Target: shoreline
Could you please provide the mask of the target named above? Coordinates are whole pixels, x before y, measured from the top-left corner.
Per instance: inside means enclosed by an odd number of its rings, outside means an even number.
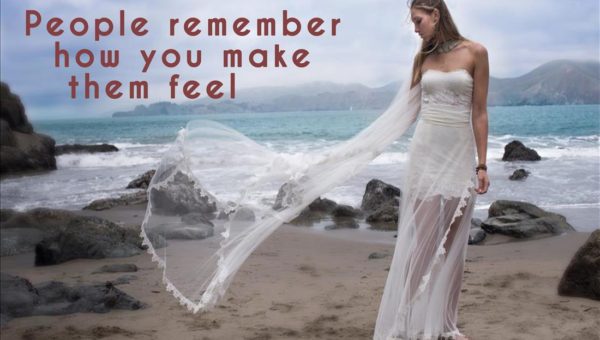
[[[46,338],[76,339],[80,338],[143,339],[307,339],[371,339],[391,257],[369,260],[369,254],[376,252],[393,254],[394,232],[372,231],[393,242],[383,243],[366,238],[346,238],[342,236],[357,230],[333,230],[320,233],[305,227],[284,224],[258,246],[239,270],[226,294],[216,308],[208,312],[192,314],[167,292],[162,282],[162,272],[146,253],[130,257],[95,260],[79,259],[52,266],[33,267],[33,253],[1,257],[2,271],[27,278],[33,283],[51,280],[63,281],[69,284],[80,284],[113,280],[125,273],[90,274],[105,264],[132,263],[138,265],[137,279],[117,288],[150,305],[146,309],[131,311],[114,310],[105,314],[81,313],[57,316],[36,316],[12,319],[2,330],[3,339]],[[559,236],[516,242],[468,246],[462,290],[459,305],[459,329],[471,339],[560,339],[600,338],[600,302],[589,299],[559,296],[555,291],[563,272],[573,255],[589,236],[590,232],[572,232]],[[145,205],[119,207],[102,211],[81,211],[82,215],[103,217],[124,226],[133,226],[144,217]]]

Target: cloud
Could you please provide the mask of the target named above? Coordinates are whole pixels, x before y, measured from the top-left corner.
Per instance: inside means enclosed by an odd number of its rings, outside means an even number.
[[[225,81],[231,71],[236,72],[238,88],[268,85],[289,85],[312,81],[331,81],[343,83],[362,83],[372,86],[379,86],[404,78],[418,42],[408,19],[407,1],[389,0],[282,1],[258,0],[250,3],[239,0],[194,2],[183,0],[152,2],[105,0],[100,7],[97,0],[1,1],[0,69],[2,77],[27,105],[30,117],[39,118],[61,115],[97,115],[130,108],[137,104],[146,104],[159,100],[169,100],[168,81],[171,74],[180,73],[182,79],[195,79],[204,84],[213,79]],[[489,52],[491,75],[499,77],[518,76],[545,62],[556,59],[598,59],[599,42],[598,2],[585,0],[561,1],[533,0],[512,1],[488,0],[446,0],[454,19],[463,35],[486,46]],[[327,20],[338,18],[342,19],[337,36],[312,37],[305,33],[297,37],[237,37],[233,35],[225,37],[190,37],[180,32],[174,38],[168,35],[168,19],[198,17],[204,22],[210,17],[224,17],[231,21],[240,16],[253,20],[263,17],[273,17],[280,21],[282,9],[305,22],[315,16]],[[144,37],[135,37],[128,33],[123,37],[116,35],[94,42],[92,36],[74,37],[68,31],[59,38],[49,36],[41,27],[26,38],[24,27],[25,9],[36,9],[42,14],[44,22],[54,16],[65,19],[65,27],[77,15],[90,20],[103,16],[118,21],[119,9],[125,9],[127,21],[141,15],[148,19],[149,34]],[[148,80],[153,90],[150,100],[74,100],[69,98],[68,79],[74,74],[80,77],[89,71],[97,81],[105,83],[112,79],[126,82],[138,79]],[[311,65],[303,70],[292,67],[285,69],[255,69],[245,66],[241,69],[230,70],[222,68],[220,52],[224,49],[239,48],[246,52],[256,48],[272,51],[274,44],[280,44],[288,54],[299,48],[309,49]],[[60,39],[61,46],[74,54],[78,49],[118,49],[122,55],[118,69],[105,69],[95,66],[88,69],[54,67],[53,43]],[[157,63],[146,73],[141,73],[142,63],[140,50],[156,49],[157,57],[169,47],[181,51],[202,49],[203,64],[195,69],[183,66],[171,69]],[[176,102],[188,101],[177,97]]]

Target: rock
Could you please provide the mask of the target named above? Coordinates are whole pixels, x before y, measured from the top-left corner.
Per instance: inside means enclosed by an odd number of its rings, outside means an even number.
[[[297,192],[296,192],[298,185],[296,182],[284,182],[279,189],[274,203],[272,207],[273,210],[279,211],[288,206],[298,203],[301,198]]]
[[[335,214],[336,209],[338,208],[338,204],[334,201],[326,198],[319,197],[302,210],[300,214],[293,219],[290,223],[296,225],[311,226],[315,222],[330,216],[331,214]],[[347,205],[344,211],[341,210],[337,213],[344,214],[347,210]],[[354,210],[351,206],[349,210]]]
[[[250,208],[243,206],[238,206],[236,210],[234,210],[233,215],[233,220],[236,221],[255,221],[256,218],[254,213]]]
[[[384,258],[389,256],[389,253],[373,252],[368,257],[369,260],[374,259],[379,259]]]
[[[377,179],[373,179],[367,183],[364,195],[363,196],[360,208],[367,212],[372,212],[378,210],[382,205],[392,203],[390,204],[399,208],[399,199],[401,195],[400,189]]]
[[[2,119],[0,119],[0,146],[8,146],[15,147],[16,145],[16,139],[9,124],[6,120]]]
[[[530,203],[515,201],[499,200],[492,203],[488,211],[489,218],[482,223],[482,229],[491,234],[497,233],[517,238],[536,238],[556,235],[575,230],[570,224],[568,224],[565,217],[556,213],[548,212]]]
[[[98,199],[93,201],[81,209],[86,210],[93,210],[98,211],[110,209],[117,206],[123,206],[140,204],[144,204],[148,202],[147,192],[144,190],[133,193],[124,194],[117,198],[112,198]]]
[[[312,211],[309,207],[305,207],[300,213],[299,215],[292,219],[289,223],[294,225],[307,226],[312,226],[314,222],[321,220],[321,219],[324,215],[324,213],[320,212],[316,212]]]
[[[558,286],[558,295],[583,297],[596,300],[600,300],[600,229],[597,229],[592,232],[586,242],[580,247],[571,260],[564,272]]]
[[[138,268],[135,264],[113,264],[109,265],[105,265],[93,272],[93,274],[100,273],[105,273],[126,272],[137,272]]]
[[[120,309],[135,310],[146,307],[146,305],[117,289],[111,283],[103,284],[86,285],[70,287],[61,282],[54,281],[44,282],[34,286],[26,279],[1,272],[2,280],[2,290],[0,294],[0,304],[3,316],[10,318],[38,315],[61,315],[82,312],[92,312],[103,313],[113,309]]]
[[[2,231],[0,235],[0,243],[2,247],[2,256],[34,251],[37,245],[60,239],[57,245],[70,240],[74,237],[78,239],[89,237],[87,241],[83,240],[90,248],[84,252],[101,252],[98,247],[107,247],[106,253],[117,254],[119,248],[130,250],[124,253],[131,253],[133,249],[141,250],[141,240],[136,231],[123,228],[109,221],[96,217],[79,216],[68,210],[41,208],[37,208],[22,212],[2,209],[0,227]],[[77,237],[77,232],[82,235]],[[124,243],[118,240],[126,240]]]
[[[59,145],[55,147],[56,155],[75,153],[92,153],[111,152],[115,152],[120,150],[115,146],[110,144],[102,143],[104,144],[92,144],[88,145],[78,144],[69,144]]]
[[[0,163],[0,174],[32,174],[44,170],[56,170],[56,160],[54,154],[54,140],[48,136],[39,133],[25,134],[13,131],[12,134],[15,140],[15,146],[0,145],[0,159],[3,159]]]
[[[505,146],[504,150],[504,154],[502,158],[503,161],[538,161],[542,159],[534,149],[528,148],[521,142],[516,139]]]
[[[472,218],[471,221],[471,228],[469,232],[469,235],[468,244],[478,244],[482,242],[485,238],[487,234],[485,232],[481,227],[482,223],[481,219],[476,218]]]
[[[41,230],[33,228],[11,228],[7,229],[2,229],[2,234],[0,238],[0,256],[10,256],[33,251],[36,244],[42,241],[46,234]]]
[[[335,201],[325,198],[323,198],[319,197],[309,204],[308,208],[313,212],[317,212],[330,213],[335,210],[336,206],[337,208],[337,204]]]
[[[148,188],[152,178],[156,172],[157,171],[153,169],[145,172],[145,173],[131,181],[127,186],[126,188],[128,189],[133,188],[137,188],[146,189]]]
[[[388,201],[385,203],[374,212],[366,217],[366,222],[371,223],[371,229],[377,230],[388,231],[396,231],[398,227],[397,225],[398,221],[399,208],[394,201]]]
[[[25,134],[30,134],[34,132],[33,128],[26,115],[24,107],[19,96],[12,93],[8,84],[0,81],[0,118],[5,121],[10,126],[11,130]]]
[[[31,315],[34,309],[34,307],[40,300],[36,290],[28,280],[2,272],[0,275],[0,313],[9,319],[11,318]]]
[[[0,175],[13,174],[29,174],[35,171],[48,170],[52,170],[56,169],[55,149],[55,140],[46,135],[34,132],[33,128],[26,115],[24,107],[19,97],[11,92],[9,87],[5,82],[0,82],[0,160]]]
[[[131,256],[141,252],[141,240],[136,231],[123,228],[107,220],[90,216],[79,216],[64,210],[56,210],[44,208],[38,208],[25,212],[16,214],[0,226],[3,231],[13,228],[25,227],[37,229],[43,233],[43,239],[35,245],[36,257],[35,261],[37,265],[44,265],[60,263],[77,258],[95,258]]]
[[[211,220],[215,218],[215,213],[217,210],[216,199],[209,193],[200,187],[196,187],[195,181],[187,175],[174,167],[161,173],[161,177],[156,180],[160,182],[169,178],[173,171],[177,171],[170,179],[166,186],[158,188],[151,188],[149,198],[152,205],[152,213],[161,215],[184,215],[193,212],[202,214]]]
[[[511,180],[523,180],[526,178],[527,178],[530,173],[531,172],[524,170],[526,169],[518,169],[513,172],[513,174],[508,178]]]
[[[361,217],[363,214],[363,212],[349,205],[338,205],[331,211],[331,215],[334,217],[352,217],[350,218]]]
[[[485,239],[486,235],[485,231],[481,228],[477,227],[478,228],[474,228],[470,229],[469,234],[468,243],[469,245],[474,244],[478,244],[482,242]]]
[[[355,229],[359,228],[359,225],[354,219],[346,217],[339,217],[341,218],[336,218],[333,220],[335,224],[331,224],[324,227],[325,230],[346,229]]]

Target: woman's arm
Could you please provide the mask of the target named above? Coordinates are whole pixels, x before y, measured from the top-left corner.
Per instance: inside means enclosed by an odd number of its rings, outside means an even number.
[[[475,60],[474,81],[472,112],[472,119],[474,134],[477,150],[478,164],[486,164],[488,135],[488,122],[487,101],[489,82],[489,67],[488,54],[486,48],[477,43],[474,47]],[[489,179],[485,170],[478,171],[479,186],[476,191],[479,193],[486,193],[489,186]]]

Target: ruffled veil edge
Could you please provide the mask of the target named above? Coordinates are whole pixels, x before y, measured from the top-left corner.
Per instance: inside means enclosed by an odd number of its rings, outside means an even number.
[[[209,311],[221,300],[238,270],[253,251],[282,224],[295,218],[313,201],[358,173],[408,130],[416,119],[420,109],[421,89],[419,84],[411,89],[412,64],[407,63],[404,81],[391,103],[373,122],[350,139],[320,150],[293,154],[275,151],[256,142],[234,129],[213,121],[200,119],[191,121],[179,132],[176,140],[164,155],[148,187],[149,200],[140,235],[152,258],[163,271],[163,284],[191,312]]]

